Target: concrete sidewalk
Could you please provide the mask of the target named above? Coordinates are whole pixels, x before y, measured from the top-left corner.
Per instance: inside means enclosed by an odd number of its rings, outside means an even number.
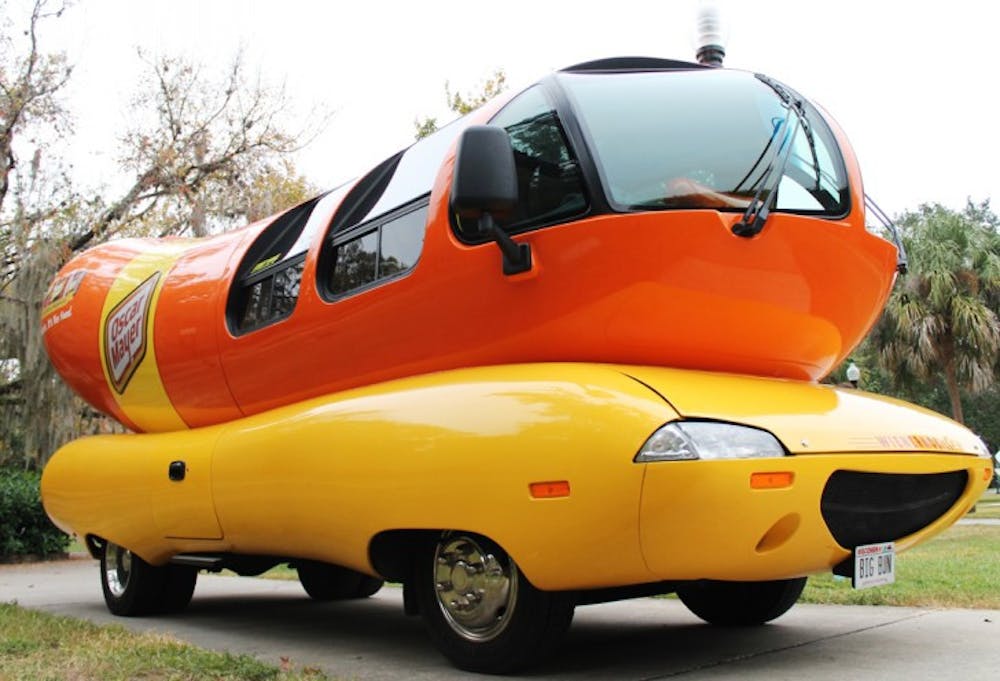
[[[564,644],[548,662],[528,675],[538,679],[596,680],[713,679],[842,681],[846,678],[858,680],[986,679],[1000,674],[1000,611],[799,605],[771,625],[745,629],[714,628],[703,624],[674,599],[641,599],[580,608]],[[142,631],[162,632],[206,648],[251,654],[276,664],[284,657],[296,664],[317,667],[338,678],[373,680],[468,678],[469,674],[454,670],[433,648],[418,619],[403,616],[400,589],[386,588],[366,601],[319,604],[308,599],[297,582],[201,575],[190,609],[179,615],[136,619],[114,617],[104,608],[96,562],[86,557],[51,563],[0,566],[0,601]]]

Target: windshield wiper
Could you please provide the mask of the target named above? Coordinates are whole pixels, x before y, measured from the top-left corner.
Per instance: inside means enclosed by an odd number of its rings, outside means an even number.
[[[820,164],[818,158],[816,144],[811,123],[807,114],[802,97],[789,88],[763,74],[755,74],[756,78],[775,91],[786,105],[794,108],[807,140],[812,158],[816,179],[816,190],[820,190],[821,176]]]
[[[797,108],[800,120],[811,152],[813,168],[815,172],[815,180],[816,178],[815,191],[817,192],[821,191],[821,171],[817,151],[815,139],[812,128],[811,122],[806,114],[803,102],[797,99]]]
[[[778,186],[784,174],[799,125],[801,125],[809,146],[816,178],[816,191],[820,191],[821,173],[814,134],[802,98],[793,91],[761,73],[754,76],[773,90],[787,107],[787,112],[781,127],[784,131],[785,135],[781,145],[760,179],[758,189],[753,198],[742,219],[733,226],[732,231],[739,236],[752,237],[762,230],[775,200]],[[789,135],[787,127],[794,111],[796,121],[795,127]]]
[[[758,73],[756,77],[773,89],[779,96],[787,107],[787,112],[780,126],[783,138],[775,153],[760,179],[758,188],[741,220],[732,226],[733,234],[748,238],[757,235],[763,228],[775,199],[778,185],[785,171],[799,124],[804,118],[801,101],[795,98],[780,84]],[[794,112],[796,121],[790,135],[788,128]]]

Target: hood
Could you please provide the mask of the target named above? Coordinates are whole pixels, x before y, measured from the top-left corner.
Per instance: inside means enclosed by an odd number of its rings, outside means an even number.
[[[922,452],[988,455],[981,440],[965,427],[942,415],[905,402],[857,390],[813,383],[654,367],[621,367],[622,372],[657,392],[684,418],[722,420],[754,426],[772,432],[792,454],[814,454],[834,452]]]

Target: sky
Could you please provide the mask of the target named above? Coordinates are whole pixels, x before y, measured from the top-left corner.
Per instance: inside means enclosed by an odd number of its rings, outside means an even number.
[[[415,118],[437,115],[441,124],[453,117],[445,107],[444,85],[447,80],[455,91],[473,91],[498,68],[505,69],[511,89],[521,89],[553,70],[600,57],[636,55],[693,60],[698,0],[580,2],[507,0],[501,3],[442,0],[435,2],[324,2],[301,0],[80,0],[60,19],[44,26],[42,46],[66,51],[75,68],[68,94],[77,123],[70,145],[78,166],[98,177],[114,177],[113,139],[126,123],[127,98],[142,69],[137,47],[150,54],[184,55],[220,71],[242,47],[248,65],[259,70],[266,83],[285,84],[293,107],[303,113],[317,107],[334,113],[323,133],[295,159],[297,167],[317,186],[328,189],[357,175],[413,141]],[[848,134],[861,164],[866,190],[891,216],[929,201],[960,209],[968,199],[1000,201],[1000,156],[997,34],[1000,6],[979,0],[941,2],[764,0],[717,0],[728,35],[726,67],[765,73],[790,85],[828,111]],[[7,0],[13,6],[27,6],[27,0]]]

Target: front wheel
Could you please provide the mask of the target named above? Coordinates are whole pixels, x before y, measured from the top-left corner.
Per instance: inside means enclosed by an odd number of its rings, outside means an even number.
[[[803,577],[794,579],[756,582],[699,581],[688,584],[678,589],[677,595],[687,608],[698,617],[713,625],[734,626],[760,625],[781,616],[795,604],[803,590],[807,580]]]
[[[440,651],[458,667],[468,671],[497,674],[508,673],[524,667],[541,658],[561,639],[571,622],[575,604],[572,595],[538,590],[521,573],[513,559],[488,538],[468,533],[447,533],[420,553],[414,576],[414,590],[429,633]]]
[[[383,580],[373,577],[336,565],[313,561],[300,561],[295,564],[299,579],[304,589],[311,598],[318,601],[324,601],[367,598],[377,592],[383,586]]]

